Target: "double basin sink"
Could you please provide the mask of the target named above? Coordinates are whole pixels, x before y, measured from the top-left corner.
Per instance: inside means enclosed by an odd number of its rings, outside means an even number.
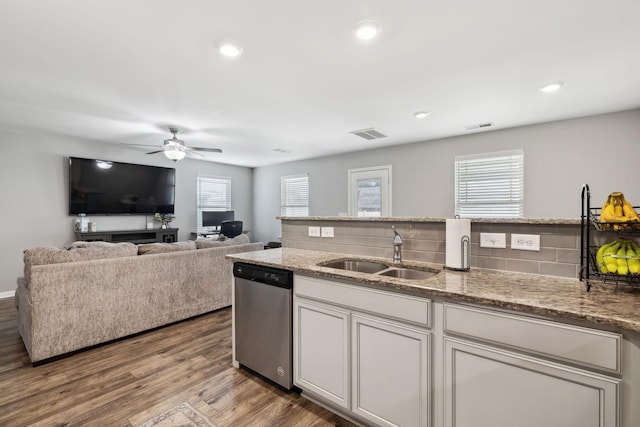
[[[431,269],[422,269],[392,266],[382,263],[371,261],[355,259],[342,259],[340,260],[329,261],[318,264],[319,266],[371,274],[382,276],[412,280],[424,280],[432,277],[439,273],[439,270]]]

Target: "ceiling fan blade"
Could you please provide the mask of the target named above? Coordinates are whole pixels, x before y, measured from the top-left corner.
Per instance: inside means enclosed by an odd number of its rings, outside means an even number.
[[[155,149],[155,150],[145,153],[151,155],[175,150],[179,150],[195,157],[202,158],[206,157],[201,152],[222,153],[222,150],[217,148],[199,147],[190,147],[185,144],[185,142],[177,138],[178,132],[182,132],[178,128],[170,127],[169,131],[173,134],[172,138],[166,139],[164,141],[164,146],[132,143],[119,143],[122,145],[144,147]]]
[[[122,145],[132,146],[149,147],[159,147],[161,146],[155,145],[141,144],[123,143],[119,143]]]
[[[192,150],[186,150],[186,151],[189,155],[193,155],[199,157],[199,158],[203,158],[205,157],[201,154]]]
[[[212,152],[217,153],[222,153],[222,150],[217,148],[213,148],[197,147],[185,147],[187,150],[192,151]]]

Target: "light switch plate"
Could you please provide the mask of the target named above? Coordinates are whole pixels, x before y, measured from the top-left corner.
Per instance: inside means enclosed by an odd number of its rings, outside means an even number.
[[[480,233],[480,247],[497,248],[506,248],[506,233]]]
[[[333,238],[334,236],[334,228],[332,227],[321,227],[321,236],[324,237],[329,238]]]
[[[314,226],[309,226],[308,229],[308,236],[311,237],[319,237],[321,236],[320,227]]]
[[[511,234],[511,249],[522,250],[536,251],[540,251],[540,235],[518,234]]]

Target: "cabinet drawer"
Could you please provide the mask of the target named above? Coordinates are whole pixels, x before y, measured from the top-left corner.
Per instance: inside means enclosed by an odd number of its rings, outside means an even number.
[[[587,367],[602,369],[620,374],[621,335],[582,327],[569,325],[487,310],[444,303],[444,329],[446,333],[460,335],[538,354],[547,356]]]
[[[334,304],[352,308],[360,311],[369,312],[413,323],[425,327],[431,327],[431,301],[428,299],[351,285],[306,276],[294,275],[294,293],[298,296],[329,302]]]

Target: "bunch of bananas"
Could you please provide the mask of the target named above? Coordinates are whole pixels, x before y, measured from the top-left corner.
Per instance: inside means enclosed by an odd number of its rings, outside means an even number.
[[[614,223],[612,228],[616,230],[624,229],[627,225],[640,222],[640,218],[632,205],[628,203],[621,192],[613,192],[608,197],[601,210],[600,219],[600,223]]]
[[[605,274],[610,273],[616,273],[620,275],[626,275],[631,274],[635,275],[640,274],[640,247],[633,240],[620,238],[609,243],[602,245],[598,250],[596,254],[596,263],[600,272]]]

